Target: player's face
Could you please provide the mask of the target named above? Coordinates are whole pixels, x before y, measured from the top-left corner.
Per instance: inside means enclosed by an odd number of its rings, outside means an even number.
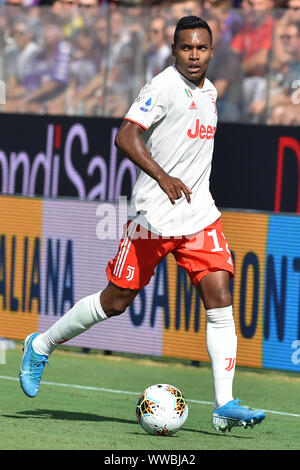
[[[208,31],[203,28],[198,28],[196,29],[192,29],[182,30],[179,32],[177,44],[172,46],[172,50],[175,60],[176,67],[179,72],[196,85],[202,87],[209,62],[213,55],[213,48],[210,41],[210,37]]]

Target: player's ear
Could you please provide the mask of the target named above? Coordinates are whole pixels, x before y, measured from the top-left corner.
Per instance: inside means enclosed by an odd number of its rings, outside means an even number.
[[[172,56],[176,57],[175,56],[175,51],[176,47],[175,44],[172,44],[171,49],[172,47]]]
[[[212,45],[211,48],[211,59],[214,55],[214,45]]]

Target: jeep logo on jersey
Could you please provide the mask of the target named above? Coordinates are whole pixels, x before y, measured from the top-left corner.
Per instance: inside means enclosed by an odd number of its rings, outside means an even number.
[[[196,119],[196,125],[194,131],[193,129],[189,129],[187,133],[188,137],[192,139],[194,139],[198,137],[201,139],[206,139],[208,140],[213,139],[216,131],[216,126],[208,125],[209,126],[201,125],[199,119]]]

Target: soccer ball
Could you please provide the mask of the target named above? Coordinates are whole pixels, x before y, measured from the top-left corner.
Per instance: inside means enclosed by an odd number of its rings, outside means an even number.
[[[180,430],[186,421],[188,414],[188,404],[181,391],[169,384],[157,384],[149,387],[139,396],[136,407],[136,411],[137,419],[143,429],[150,434],[159,435],[173,435]]]

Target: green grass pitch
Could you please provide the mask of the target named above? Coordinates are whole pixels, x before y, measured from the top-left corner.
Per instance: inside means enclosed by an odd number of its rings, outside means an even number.
[[[216,433],[211,424],[212,402],[212,382],[210,365],[195,367],[185,363],[163,362],[138,358],[120,357],[116,355],[107,356],[100,353],[81,354],[67,348],[58,350],[52,355],[46,368],[38,397],[33,399],[27,398],[21,390],[17,378],[22,351],[18,342],[15,349],[6,351],[6,364],[0,364],[0,450],[154,450],[162,451],[171,450],[295,450],[300,448],[299,430],[300,422],[299,375],[283,372],[237,369],[234,385],[234,396],[242,399],[242,404],[266,410],[266,421],[252,429],[235,428],[229,433]],[[135,408],[138,396],[146,387],[156,383],[169,383],[181,389],[189,404],[189,416],[183,429],[172,437],[152,436],[145,433],[136,421]]]

